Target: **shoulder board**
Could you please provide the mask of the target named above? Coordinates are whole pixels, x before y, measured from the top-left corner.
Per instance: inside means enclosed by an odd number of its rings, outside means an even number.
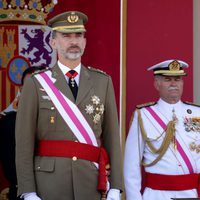
[[[47,67],[43,69],[39,69],[33,72],[32,75],[33,76],[40,73],[50,70],[52,69],[48,67]]]
[[[88,66],[88,69],[91,71],[97,72],[102,74],[107,75],[107,73],[99,69],[98,69]]]
[[[200,107],[200,105],[196,104],[192,102],[183,101],[185,102],[182,103],[186,103],[184,104],[195,106]]]
[[[141,104],[136,106],[136,108],[140,109],[144,107],[148,107],[156,104],[158,102],[149,102],[147,103]]]

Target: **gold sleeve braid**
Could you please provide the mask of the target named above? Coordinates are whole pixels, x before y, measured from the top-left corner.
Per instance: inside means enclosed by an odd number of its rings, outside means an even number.
[[[142,161],[142,165],[146,167],[149,167],[155,165],[163,156],[167,150],[169,146],[171,141],[173,141],[174,134],[176,130],[175,127],[175,123],[177,123],[173,120],[169,121],[169,123],[167,125],[166,132],[165,136],[161,145],[158,149],[155,148],[152,143],[148,138],[146,132],[144,128],[143,121],[141,115],[141,113],[139,109],[137,109],[138,117],[138,121],[142,136],[144,140],[147,144],[150,149],[154,154],[158,154],[157,158],[153,161],[151,163],[147,164]]]

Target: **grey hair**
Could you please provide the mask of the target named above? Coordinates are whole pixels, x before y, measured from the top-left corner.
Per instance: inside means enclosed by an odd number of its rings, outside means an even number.
[[[160,81],[161,76],[162,75],[154,75],[154,80],[158,81],[159,79]]]
[[[58,31],[54,30],[52,32],[52,38],[53,40],[56,36],[56,32]]]

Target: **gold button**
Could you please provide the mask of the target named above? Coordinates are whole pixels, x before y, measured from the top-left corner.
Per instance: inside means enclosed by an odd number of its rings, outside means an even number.
[[[73,161],[76,161],[77,159],[76,155],[75,157],[74,155],[72,158]]]

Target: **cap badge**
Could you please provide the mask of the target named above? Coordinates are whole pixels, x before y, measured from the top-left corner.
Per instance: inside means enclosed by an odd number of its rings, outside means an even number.
[[[79,16],[77,15],[74,14],[76,13],[70,13],[72,14],[67,17],[68,22],[72,23],[76,23],[79,19]]]
[[[169,70],[172,71],[179,71],[180,69],[180,63],[177,61],[175,60],[169,64]]]

